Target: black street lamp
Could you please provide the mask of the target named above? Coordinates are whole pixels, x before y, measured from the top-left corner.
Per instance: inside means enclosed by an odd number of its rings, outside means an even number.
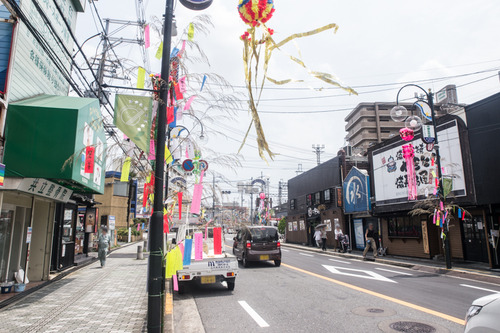
[[[166,110],[168,97],[170,70],[170,58],[173,22],[174,0],[166,0],[164,19],[163,44],[159,109],[157,115],[157,141],[155,161],[155,179],[153,212],[150,222],[150,249],[148,279],[148,307],[147,324],[148,332],[157,332],[159,333],[163,331],[163,313],[164,289],[165,283],[163,275],[163,256],[164,252],[163,243],[163,219],[164,199],[163,186],[166,185],[165,192],[168,196],[168,172],[165,173],[165,144],[170,135],[170,129],[167,135],[167,127]],[[181,3],[188,8],[195,10],[200,10],[205,9],[212,4],[212,0],[181,0]]]
[[[426,97],[426,101],[417,97],[418,101],[416,102],[422,102],[427,104],[430,108],[432,125],[434,130],[434,149],[436,153],[436,163],[438,170],[437,174],[438,174],[439,187],[438,194],[439,199],[444,203],[445,199],[442,172],[437,127],[436,117],[433,98],[434,94],[430,90],[427,91],[423,88],[414,84],[407,84],[398,91],[396,101],[397,106],[393,108],[392,112],[403,114],[408,113],[405,107],[399,104],[399,96],[402,90],[408,87],[414,87],[423,91]],[[448,235],[449,235],[449,219],[445,219],[443,223],[444,241],[445,252],[446,268],[451,270],[451,258],[450,243]]]

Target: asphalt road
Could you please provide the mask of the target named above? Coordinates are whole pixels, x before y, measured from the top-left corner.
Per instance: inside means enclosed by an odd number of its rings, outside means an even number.
[[[473,300],[500,290],[500,285],[491,284],[464,279],[425,273],[399,267],[329,256],[321,254],[283,248],[282,267],[276,267],[270,262],[253,263],[249,268],[240,267],[235,290],[230,293],[222,284],[209,286],[191,285],[183,299],[193,297],[193,308],[197,311],[206,332],[236,332],[242,330],[253,332],[399,332],[388,328],[395,323],[403,321],[417,322],[434,327],[437,332],[462,332],[465,312]],[[181,301],[177,295],[175,302]]]

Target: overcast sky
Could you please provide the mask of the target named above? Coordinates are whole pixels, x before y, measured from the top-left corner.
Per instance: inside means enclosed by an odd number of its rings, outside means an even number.
[[[291,43],[283,50],[298,57],[299,48],[303,60],[310,69],[336,74],[345,83],[356,88],[360,96],[348,96],[343,92],[308,76],[306,72],[282,53],[274,52],[268,76],[278,79],[301,79],[307,81],[279,87],[267,82],[259,110],[287,113],[261,113],[261,119],[272,151],[282,155],[267,164],[259,158],[256,146],[254,129],[241,155],[243,167],[233,172],[219,166],[215,169],[235,181],[259,177],[261,172],[271,177],[271,192],[277,194],[278,181],[293,178],[300,162],[305,171],[315,166],[316,158],[311,149],[311,144],[324,144],[326,148],[322,160],[334,157],[345,141],[345,117],[359,102],[394,101],[401,82],[437,79],[420,84],[436,91],[448,84],[457,84],[459,103],[472,103],[500,91],[499,76],[490,77],[500,70],[500,19],[500,1],[485,1],[446,0],[434,1],[367,0],[347,1],[315,0],[277,0],[275,16],[267,23],[275,32],[275,40],[279,41],[294,33],[308,31],[330,23],[337,23],[340,27],[336,35],[329,31]],[[180,33],[198,14],[209,14],[215,27],[207,37],[195,33],[195,39],[209,58],[211,64],[190,64],[190,73],[215,73],[222,76],[232,84],[237,92],[245,93],[242,54],[243,44],[238,37],[247,29],[237,13],[238,0],[214,0],[214,4],[207,10],[200,12],[191,11],[178,4],[175,13]],[[251,119],[244,103],[233,122],[207,124],[207,128],[216,127],[227,134],[227,138],[211,136],[208,145],[219,152],[236,153]],[[131,0],[100,0],[95,2],[102,18],[137,20],[135,2]],[[88,3],[86,12],[79,15],[76,32],[80,43],[98,31]],[[145,0],[146,18],[151,21],[162,16],[166,0]],[[141,59],[138,46],[125,45],[115,48],[118,55],[140,64]],[[149,50],[152,72],[160,72],[160,62],[154,57],[159,41],[154,36]],[[95,54],[99,42],[96,38],[86,43],[84,50],[90,57]],[[442,78],[486,70],[491,71],[449,79]],[[195,103],[194,107],[203,113],[206,107]],[[409,89],[405,96],[412,96],[414,91]],[[239,200],[239,196],[230,196],[231,200]],[[227,184],[224,189],[236,191]],[[217,87],[208,82],[209,89]],[[322,113],[307,112],[333,110]],[[320,91],[311,88],[328,88]]]

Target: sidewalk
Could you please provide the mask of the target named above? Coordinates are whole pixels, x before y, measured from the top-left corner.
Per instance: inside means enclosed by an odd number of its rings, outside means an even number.
[[[472,262],[453,262],[450,270],[446,269],[444,261],[437,261],[426,259],[415,258],[385,255],[387,256],[377,258],[375,261],[380,263],[408,268],[426,272],[473,279],[480,281],[500,284],[500,270],[496,269],[490,269],[487,264]],[[355,250],[351,253],[342,253],[336,252],[332,249],[328,249],[326,253],[319,248],[289,243],[282,243],[283,247],[295,248],[304,251],[314,252],[353,259],[363,260],[362,252]],[[371,250],[367,256],[367,260],[374,261]]]
[[[137,246],[132,245],[118,249],[108,256],[106,267],[102,269],[99,262],[95,262],[72,273],[27,296],[21,300],[0,310],[0,333],[29,332],[145,332],[147,309],[146,277],[147,271],[147,260],[136,260]]]

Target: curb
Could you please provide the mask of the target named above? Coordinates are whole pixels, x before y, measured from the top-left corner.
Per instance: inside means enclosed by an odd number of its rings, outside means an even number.
[[[174,331],[173,305],[173,296],[172,279],[165,279],[165,295],[164,314],[163,333],[173,333]]]
[[[424,272],[437,274],[471,279],[479,281],[500,284],[500,276],[497,276],[479,272],[457,269],[448,269],[439,267],[424,265],[417,263],[408,263],[390,260],[391,259],[378,259],[368,258],[365,260],[379,263],[407,268]],[[298,245],[285,243],[281,243],[281,246],[292,248],[304,251],[320,253],[334,257],[341,257],[363,261],[362,256],[347,253],[329,252],[330,251],[325,252],[321,250],[313,248],[308,248]]]
[[[62,271],[53,278],[35,287],[29,289],[1,302],[0,303],[0,310],[14,303],[43,288],[49,285],[54,282],[58,281],[82,268],[83,268],[99,260],[95,257],[86,262],[74,266],[63,271]],[[110,250],[109,253],[111,253],[119,249],[136,244],[137,242],[131,243],[124,245],[120,246]]]

